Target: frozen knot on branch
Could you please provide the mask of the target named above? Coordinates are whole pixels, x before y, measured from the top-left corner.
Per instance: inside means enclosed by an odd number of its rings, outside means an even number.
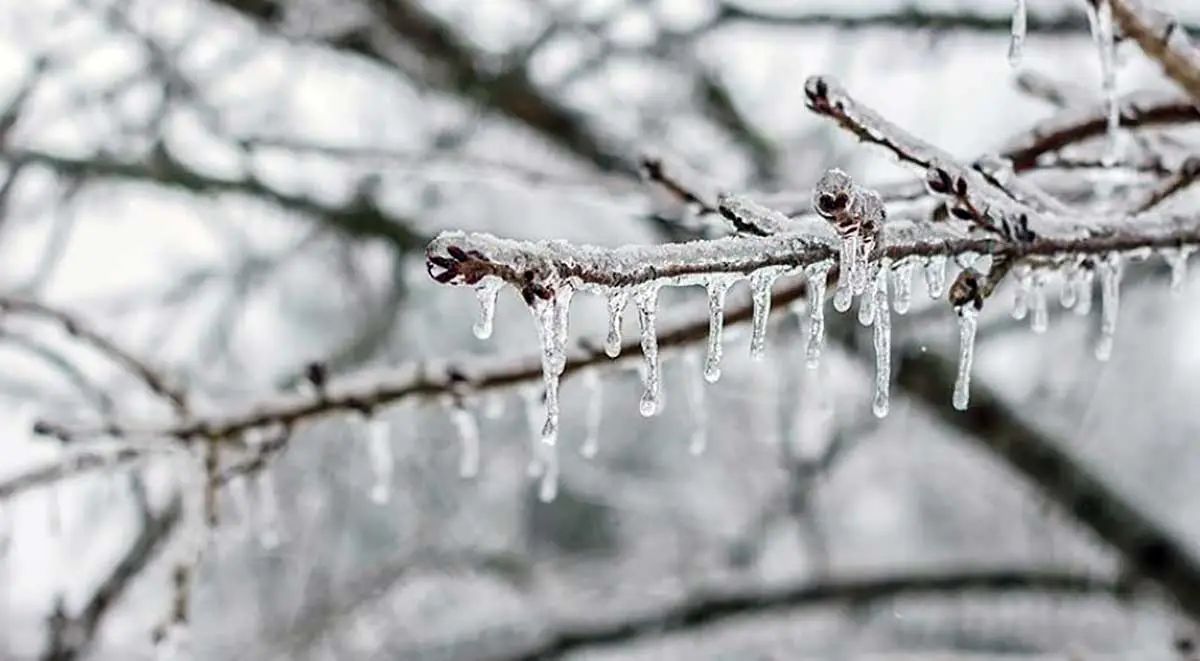
[[[849,308],[852,297],[865,292],[872,261],[877,259],[882,243],[880,239],[886,217],[886,209],[881,197],[873,191],[857,185],[848,174],[836,168],[828,171],[817,182],[812,195],[813,210],[832,227],[839,239],[839,269],[846,277],[840,278],[834,299],[835,309],[843,312]]]

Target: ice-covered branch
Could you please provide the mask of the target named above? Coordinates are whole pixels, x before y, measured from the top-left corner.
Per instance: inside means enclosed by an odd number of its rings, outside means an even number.
[[[559,241],[532,242],[514,241],[479,233],[444,232],[430,244],[428,264],[432,276],[443,284],[478,285],[488,278],[498,278],[517,288],[528,302],[549,298],[556,283],[572,282],[575,287],[599,291],[658,283],[670,285],[701,285],[714,276],[727,275],[745,277],[764,268],[779,267],[795,270],[836,258],[838,247],[832,236],[791,233],[765,237],[733,237],[676,244],[614,248],[570,245]],[[936,224],[895,221],[884,226],[882,256],[894,262],[917,257],[945,257],[970,253],[1017,258],[1030,256],[1095,255],[1146,248],[1170,248],[1200,243],[1200,219],[1188,216],[1146,216],[1135,222],[1113,219],[1111,225],[1100,225],[1096,236],[1035,239],[1027,242],[1012,242],[986,236],[971,236],[962,224]]]
[[[1002,147],[999,154],[1011,161],[1015,171],[1020,172],[1034,167],[1040,158],[1074,144],[1104,135],[1108,129],[1108,106],[1102,103],[1088,108],[1068,109],[1038,124],[1028,131],[1012,139]],[[1200,122],[1200,110],[1190,101],[1177,96],[1158,93],[1140,93],[1120,99],[1118,107],[1121,126],[1127,129],[1172,126]]]
[[[1107,5],[1112,19],[1126,36],[1134,40],[1146,54],[1159,63],[1164,74],[1172,80],[1196,102],[1200,103],[1200,52],[1191,42],[1185,29],[1173,18],[1143,4],[1141,0],[1087,0],[1094,6]]]
[[[612,621],[568,624],[553,629],[547,638],[535,648],[511,657],[509,661],[531,661],[561,657],[583,649],[641,641],[648,638],[708,627],[727,620],[752,614],[757,616],[809,606],[841,604],[860,604],[906,596],[912,597],[945,595],[1026,593],[1118,599],[1125,595],[1125,586],[1109,578],[1068,571],[1026,568],[976,569],[959,570],[940,568],[934,572],[915,572],[773,586],[702,592],[662,610],[635,613]]]

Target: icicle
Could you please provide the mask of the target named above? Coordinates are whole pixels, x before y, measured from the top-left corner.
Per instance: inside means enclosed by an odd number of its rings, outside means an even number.
[[[1111,357],[1119,313],[1119,289],[1122,267],[1120,254],[1114,252],[1107,255],[1097,264],[1101,288],[1101,320],[1100,337],[1095,349],[1095,355],[1098,360],[1106,361]]]
[[[599,435],[603,412],[603,384],[598,370],[591,368],[585,368],[579,376],[584,389],[586,401],[585,438],[580,450],[581,455],[586,458],[592,458],[598,453]]]
[[[657,336],[655,328],[659,285],[655,283],[639,287],[634,293],[634,300],[638,313],[641,336],[641,346],[644,357],[644,393],[641,398],[639,408],[641,415],[647,417],[655,415],[659,411],[661,380],[661,365],[658,353]]]
[[[257,476],[255,480],[256,492],[256,508],[258,515],[258,540],[261,547],[270,550],[277,548],[281,542],[281,536],[279,528],[280,516],[275,482],[273,473],[268,469],[263,469]]]
[[[499,292],[503,284],[503,279],[492,277],[486,277],[475,286],[475,293],[478,300],[480,312],[479,316],[473,327],[474,335],[481,340],[485,340],[491,337],[493,330],[496,305]]]
[[[971,372],[974,356],[974,352],[978,315],[978,311],[972,303],[956,308],[959,321],[959,328],[960,344],[958,370],[953,395],[953,406],[959,410],[966,410],[969,404]]]
[[[771,303],[772,286],[778,274],[771,270],[755,272],[750,279],[753,307],[752,328],[750,344],[750,355],[753,360],[762,360],[765,354],[766,339]]]
[[[859,237],[857,232],[851,232],[840,237],[839,264],[839,275],[833,303],[836,311],[844,313],[849,310],[853,296],[853,286],[854,270],[858,264],[858,243]]]
[[[608,322],[608,329],[604,347],[607,355],[611,358],[615,358],[620,355],[622,340],[621,328],[624,310],[627,304],[627,293],[622,289],[615,289],[607,296]]]
[[[890,406],[890,391],[891,369],[890,357],[891,349],[891,324],[889,306],[888,283],[890,267],[889,260],[883,259],[879,265],[873,294],[874,302],[874,347],[876,354],[876,367],[873,411],[875,416],[881,418],[888,414]]]
[[[1049,322],[1048,317],[1048,307],[1045,289],[1045,276],[1040,273],[1034,273],[1031,280],[1030,303],[1032,312],[1031,317],[1031,328],[1034,333],[1040,334],[1047,331]]]
[[[684,363],[683,378],[685,382],[686,395],[691,416],[692,429],[688,448],[691,455],[701,455],[707,447],[707,411],[704,400],[704,393],[703,382],[697,373],[701,371],[699,363],[699,355],[693,351],[685,351],[683,355]]]
[[[480,442],[478,425],[474,416],[462,401],[450,404],[450,415],[451,421],[456,430],[461,446],[459,472],[461,477],[466,478],[476,477],[480,468]]]
[[[1011,67],[1017,67],[1020,63],[1027,34],[1027,9],[1026,0],[1015,0],[1014,9],[1012,19],[1011,35],[1008,53],[1008,61]]]
[[[915,263],[910,260],[897,266],[893,269],[894,287],[894,309],[897,314],[903,315],[907,314],[911,304],[912,278]]]
[[[947,257],[940,255],[936,255],[928,258],[925,264],[924,273],[928,294],[930,298],[935,300],[940,298],[945,292],[946,283]]]
[[[1101,162],[1107,166],[1115,165],[1119,157],[1118,148],[1118,136],[1120,117],[1120,107],[1116,83],[1116,57],[1112,9],[1109,0],[1089,0],[1084,3],[1087,8],[1090,27],[1099,54],[1102,92],[1107,111],[1106,149]]]
[[[1075,282],[1080,276],[1080,269],[1077,267],[1070,267],[1063,276],[1063,282],[1060,289],[1060,303],[1064,309],[1070,309],[1076,304],[1078,297],[1078,293]]]
[[[1093,288],[1094,274],[1092,270],[1087,268],[1081,268],[1078,277],[1074,283],[1076,291],[1076,303],[1074,307],[1074,312],[1081,317],[1090,314],[1093,303]]]
[[[371,500],[378,504],[384,504],[390,500],[394,463],[391,441],[391,425],[387,419],[380,417],[373,417],[365,422],[369,459],[373,475],[373,482],[370,493]]]
[[[569,286],[564,286],[554,293],[550,301],[536,300],[531,308],[537,322],[539,335],[542,346],[542,368],[544,389],[545,421],[542,427],[541,436],[542,443],[548,446],[554,446],[557,441],[560,409],[559,402],[559,391],[560,377],[566,365],[566,343],[568,332],[568,321],[570,301],[573,293]]]
[[[1016,267],[1019,269],[1016,274],[1017,282],[1018,287],[1014,295],[1014,302],[1011,314],[1013,319],[1022,320],[1026,318],[1029,312],[1030,300],[1032,292],[1032,277],[1030,271],[1024,267]]]
[[[717,277],[709,280],[706,286],[709,309],[709,330],[707,354],[703,371],[704,379],[710,383],[716,383],[721,375],[720,363],[723,352],[723,316],[724,304],[728,290],[733,283],[731,279]]]
[[[521,396],[523,401],[526,420],[530,431],[531,443],[531,457],[527,469],[527,475],[532,478],[543,474],[544,468],[542,459],[543,453],[542,433],[544,422],[542,399],[542,388],[528,388],[523,390]]]
[[[873,324],[876,314],[876,298],[872,292],[861,296],[858,314],[858,320],[861,325],[865,326],[869,326]],[[886,276],[881,269],[876,272],[876,277],[882,275]]]
[[[1177,296],[1182,292],[1187,276],[1188,259],[1194,248],[1185,246],[1180,248],[1172,249],[1165,249],[1161,251],[1162,256],[1170,268],[1170,291],[1173,296]]]
[[[825,332],[824,310],[827,278],[830,267],[828,263],[822,263],[809,267],[807,277],[809,321],[808,337],[806,349],[806,365],[809,370],[818,368],[823,349]]]

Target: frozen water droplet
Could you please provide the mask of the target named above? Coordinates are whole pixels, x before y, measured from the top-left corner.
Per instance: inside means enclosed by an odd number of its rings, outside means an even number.
[[[750,279],[753,305],[752,330],[750,344],[750,354],[753,360],[762,360],[765,354],[767,330],[771,305],[772,286],[778,274],[773,270],[768,271],[764,269],[753,274]]]
[[[732,279],[720,277],[713,277],[706,284],[709,312],[709,330],[707,352],[703,373],[704,379],[710,383],[714,383],[718,381],[721,375],[720,363],[723,351],[723,334],[724,304],[728,290],[733,283]]]
[[[502,279],[491,277],[486,277],[475,286],[475,293],[479,303],[480,313],[478,318],[473,327],[474,334],[478,339],[485,340],[491,337],[493,332],[495,311],[498,295],[503,283]]]
[[[461,447],[459,471],[461,477],[468,478],[474,477],[480,472],[480,436],[478,426],[474,416],[463,402],[451,403],[450,410],[451,421],[458,435]]]
[[[959,336],[960,342],[958,368],[953,396],[953,406],[958,410],[966,410],[969,406],[971,373],[973,362],[978,315],[978,311],[973,305],[969,304],[956,309],[959,325]]]
[[[608,329],[604,347],[607,355],[611,358],[615,358],[620,355],[622,340],[621,328],[624,310],[627,304],[627,293],[621,289],[614,289],[609,294],[607,298],[608,322]]]
[[[639,287],[634,293],[634,301],[638,311],[639,323],[641,334],[641,346],[644,358],[644,393],[639,404],[639,412],[646,417],[655,415],[659,411],[661,380],[661,365],[658,353],[656,325],[657,304],[659,285],[655,283]]]
[[[373,417],[365,422],[368,450],[368,454],[373,476],[373,482],[370,493],[370,499],[379,505],[390,501],[394,466],[394,457],[392,449],[391,428],[390,423],[387,419],[380,417]]]
[[[685,382],[686,395],[693,425],[689,442],[689,452],[694,455],[702,454],[705,450],[707,445],[707,411],[704,400],[704,393],[703,382],[699,376],[701,369],[698,353],[692,351],[687,351],[683,353],[684,363],[683,378]]]
[[[585,394],[586,401],[585,438],[580,450],[581,455],[586,458],[592,458],[597,454],[599,446],[599,437],[603,411],[603,398],[604,390],[599,371],[594,368],[586,368],[580,373],[580,378]]]
[[[881,261],[876,277],[873,295],[875,302],[873,343],[876,355],[876,367],[873,412],[876,417],[882,418],[888,414],[890,407],[890,390],[891,368],[890,358],[891,348],[891,324],[889,306],[888,283],[890,267],[886,259]]]
[[[1027,32],[1027,9],[1026,0],[1015,0],[1012,22],[1010,42],[1008,52],[1008,61],[1011,67],[1019,66],[1023,53]]]
[[[1101,321],[1100,336],[1095,349],[1096,359],[1106,361],[1111,357],[1119,313],[1119,288],[1122,270],[1122,258],[1120,254],[1114,252],[1106,255],[1097,265],[1101,288]]]
[[[906,315],[911,306],[912,278],[915,262],[907,261],[895,267],[892,272],[894,280],[894,308],[896,313],[900,315]]]
[[[926,261],[924,273],[928,293],[931,299],[937,300],[945,293],[946,281],[946,274],[948,261],[946,257],[941,255],[930,256]]]
[[[818,367],[823,350],[825,331],[824,311],[827,279],[830,268],[829,264],[825,262],[809,267],[807,277],[809,321],[808,339],[806,349],[806,365],[808,369],[814,369]]]
[[[1079,269],[1076,267],[1071,267],[1064,272],[1063,281],[1059,292],[1060,296],[1060,303],[1064,309],[1070,309],[1076,304],[1078,296],[1077,288],[1075,283],[1079,276]]]

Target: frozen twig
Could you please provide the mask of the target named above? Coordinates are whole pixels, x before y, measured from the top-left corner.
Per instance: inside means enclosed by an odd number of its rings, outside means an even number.
[[[1165,75],[1172,80],[1191,97],[1194,103],[1200,103],[1200,53],[1187,37],[1187,31],[1173,18],[1143,4],[1141,0],[1086,0],[1094,5],[1101,2],[1107,2],[1111,9],[1113,19],[1125,35],[1135,41],[1147,56],[1157,61]]]
[[[102,333],[92,328],[74,315],[31,299],[0,296],[0,314],[13,315],[23,315],[46,320],[56,324],[68,335],[93,348],[142,382],[152,394],[167,401],[176,412],[181,413],[187,410],[187,397],[184,390],[171,384],[168,379],[144,360],[124,349]]]

